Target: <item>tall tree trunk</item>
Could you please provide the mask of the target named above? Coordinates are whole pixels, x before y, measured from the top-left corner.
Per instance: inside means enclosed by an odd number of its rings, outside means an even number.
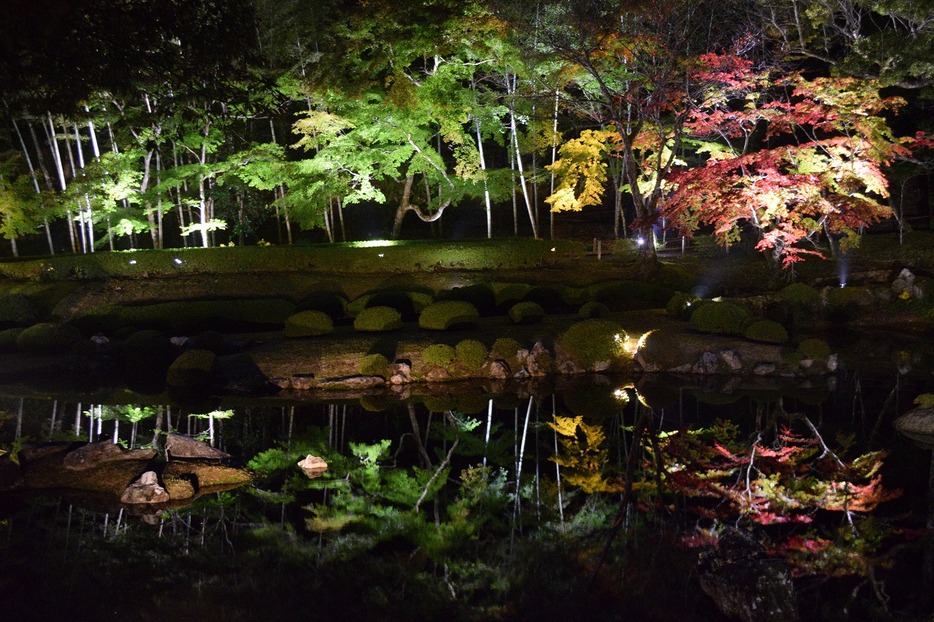
[[[47,113],[48,126],[45,128],[53,159],[55,165],[61,192],[65,192],[67,188],[62,161],[62,157],[56,135],[53,121],[50,113]],[[76,234],[74,226],[74,217],[70,209],[66,209],[72,252],[77,253],[77,245]]]
[[[41,191],[38,182],[37,176],[28,150],[25,143],[24,138],[16,121],[15,117],[11,114],[11,119],[25,159],[29,173],[33,182],[33,186],[36,193],[41,199]],[[50,228],[47,217],[43,216],[44,227],[50,255],[54,255],[55,251]]]
[[[486,219],[487,238],[492,239],[492,219],[491,200],[488,183],[487,174],[487,169],[484,150],[479,119],[474,118],[478,150],[481,169],[483,177],[484,191],[484,200]]]
[[[511,101],[509,107],[510,128],[512,135],[512,143],[515,153],[515,160],[520,180],[520,188],[530,220],[534,239],[538,239],[539,237],[537,218],[532,206],[526,182],[521,154],[519,147],[516,118],[514,106]],[[514,73],[511,84],[507,75],[508,92],[511,96],[516,90],[517,77]]]

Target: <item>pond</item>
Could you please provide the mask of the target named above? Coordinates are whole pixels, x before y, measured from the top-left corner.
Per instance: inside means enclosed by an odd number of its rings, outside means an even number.
[[[895,433],[892,420],[910,409],[916,396],[930,390],[930,372],[894,368],[870,373],[843,370],[802,385],[745,381],[708,384],[681,377],[624,378],[596,376],[555,388],[488,395],[480,388],[400,401],[370,398],[329,401],[225,400],[195,407],[163,403],[128,404],[120,395],[4,396],[0,446],[7,452],[0,496],[0,604],[3,619],[263,620],[300,614],[337,620],[386,619],[515,620],[520,619],[720,620],[731,619],[930,619],[934,589],[934,550],[930,452]],[[229,455],[221,464],[249,469],[251,482],[224,490],[207,488],[182,503],[120,505],[118,494],[55,488],[36,476],[16,486],[12,456],[23,470],[51,447],[74,449],[81,442],[113,441],[128,449],[163,445],[166,437],[157,430],[189,436]],[[324,460],[328,468],[306,473],[296,463],[310,455]]]

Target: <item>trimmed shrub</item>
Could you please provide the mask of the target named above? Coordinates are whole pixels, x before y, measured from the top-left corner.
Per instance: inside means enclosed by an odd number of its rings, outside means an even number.
[[[543,309],[551,313],[560,313],[570,310],[571,306],[565,301],[565,293],[556,287],[544,286],[534,287],[524,296],[523,301],[537,303]]]
[[[76,345],[82,341],[83,337],[80,331],[71,325],[51,323],[39,323],[22,330],[16,337],[17,348],[20,352],[35,353],[54,353],[61,352],[70,353]]]
[[[619,311],[658,308],[664,308],[674,293],[671,289],[656,284],[639,281],[628,280],[600,285],[591,288],[594,300],[605,303],[612,311]]]
[[[815,338],[809,338],[801,341],[798,345],[798,350],[805,358],[816,359],[825,359],[832,353],[830,347],[824,340]]]
[[[342,318],[346,314],[347,300],[343,296],[329,292],[318,292],[310,295],[301,301],[296,307],[296,311],[320,311],[325,313],[335,320]]]
[[[0,351],[15,351],[17,348],[17,339],[19,335],[24,329],[22,328],[11,328],[0,331]]]
[[[119,349],[121,362],[125,370],[131,373],[142,372],[152,368],[168,365],[173,355],[173,348],[165,334],[159,331],[148,329],[132,333],[122,343]]]
[[[744,328],[750,316],[748,310],[737,304],[726,301],[719,302],[707,301],[698,305],[691,315],[690,321],[692,329],[705,333],[739,335],[743,335]]]
[[[531,285],[524,283],[491,283],[490,286],[494,293],[497,305],[504,306],[509,306],[523,300],[526,295],[532,289]]]
[[[513,305],[509,310],[508,315],[511,321],[516,324],[532,324],[541,322],[544,317],[545,312],[541,305],[535,302],[525,301]]]
[[[37,320],[37,315],[30,301],[24,296],[20,294],[9,294],[0,297],[0,327],[4,326],[8,327],[29,325]]]
[[[694,295],[681,292],[676,292],[671,298],[666,305],[666,313],[679,319],[688,320],[701,299]]]
[[[744,332],[744,337],[753,341],[768,343],[781,344],[787,343],[789,339],[788,331],[780,324],[771,320],[765,319],[755,321],[748,326]]]
[[[353,325],[355,330],[366,332],[382,332],[396,330],[402,326],[402,314],[397,309],[387,306],[375,306],[363,309],[356,317]]]
[[[419,314],[428,306],[434,302],[434,298],[429,294],[422,292],[410,292],[409,295],[411,299],[415,313]]]
[[[434,367],[449,368],[456,358],[456,351],[454,347],[446,344],[432,344],[425,348],[422,354],[423,361],[429,366]]]
[[[475,306],[469,302],[449,300],[433,303],[424,309],[419,317],[418,323],[420,328],[431,330],[445,330],[464,325],[476,325],[479,319],[479,314]]]
[[[413,300],[408,292],[389,290],[384,290],[372,294],[367,301],[366,308],[383,307],[394,309],[400,314],[400,318],[406,321],[414,321],[417,317],[417,313],[415,309]]]
[[[792,305],[811,308],[819,306],[820,301],[820,294],[818,290],[812,286],[801,283],[792,283],[778,292],[778,296],[784,301]]]
[[[494,360],[501,360],[506,361],[511,368],[517,363],[517,356],[518,352],[522,347],[518,341],[512,338],[502,337],[495,340],[491,348],[491,355]]]
[[[358,297],[348,303],[345,308],[347,314],[354,317],[367,307],[369,301],[372,296],[371,294],[365,294]]]
[[[557,344],[563,354],[584,369],[589,369],[599,362],[607,362],[611,364],[620,358],[621,345],[628,338],[625,332],[616,322],[600,319],[588,319],[574,324],[558,339]]]
[[[455,348],[457,362],[466,369],[471,372],[475,372],[481,368],[488,358],[488,349],[482,342],[471,339],[466,339],[458,343]]]
[[[333,332],[333,321],[327,314],[321,311],[303,311],[292,315],[287,318],[284,328],[284,335],[287,337],[301,337],[325,335]]]
[[[359,371],[362,375],[388,377],[390,369],[390,364],[387,358],[381,354],[371,354],[364,357],[361,361],[359,367]]]
[[[604,318],[610,314],[610,310],[605,304],[594,301],[590,301],[581,306],[578,312],[578,317],[583,319]]]
[[[440,292],[437,297],[437,301],[460,301],[469,303],[474,306],[480,315],[487,316],[495,314],[496,310],[496,298],[491,287],[486,284],[476,284],[463,287],[459,287],[449,290]]]
[[[860,317],[861,307],[873,304],[874,298],[867,288],[861,287],[832,287],[825,290],[828,319],[835,321],[850,321]]]
[[[172,387],[186,389],[205,388],[211,385],[213,372],[216,356],[212,351],[193,349],[183,353],[169,366],[166,377],[167,384]]]
[[[684,363],[682,352],[682,337],[672,331],[664,329],[653,329],[641,341],[638,356],[647,366],[649,371],[655,371],[671,369]]]

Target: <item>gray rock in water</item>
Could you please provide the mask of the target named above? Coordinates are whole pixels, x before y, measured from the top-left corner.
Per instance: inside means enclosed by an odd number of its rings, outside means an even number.
[[[896,430],[925,448],[934,449],[934,409],[930,408],[917,408],[897,418],[893,424]]]
[[[491,379],[501,380],[505,380],[509,378],[511,374],[507,363],[501,359],[491,362],[489,375]]]
[[[70,452],[63,458],[63,465],[66,470],[75,471],[81,471],[90,469],[104,463],[127,460],[138,460],[145,461],[152,460],[156,455],[156,450],[127,450],[109,440],[85,445]]]
[[[167,457],[175,459],[200,459],[221,460],[230,458],[229,454],[189,437],[179,434],[169,433],[166,438],[165,447]]]
[[[153,471],[147,471],[141,475],[139,479],[128,486],[121,496],[120,502],[128,505],[145,504],[156,504],[168,502],[170,498],[168,493],[163,487],[159,485],[156,473]]]
[[[720,360],[732,371],[736,372],[742,369],[742,361],[735,351],[731,350],[724,350],[719,353]]]

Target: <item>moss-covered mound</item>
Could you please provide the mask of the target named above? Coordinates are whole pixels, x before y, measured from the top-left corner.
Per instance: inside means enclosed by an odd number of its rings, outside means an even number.
[[[785,328],[779,323],[766,319],[762,319],[753,322],[744,330],[744,338],[754,341],[766,343],[783,344],[789,342],[789,335]]]
[[[451,367],[456,357],[456,349],[450,345],[444,344],[431,344],[422,351],[422,360],[427,366],[431,367],[447,369]]]
[[[331,292],[318,292],[308,296],[299,302],[295,310],[298,311],[320,311],[325,313],[330,316],[333,320],[338,320],[345,316],[346,312],[347,302],[346,298],[342,295]]]
[[[488,355],[488,349],[483,343],[477,340],[467,339],[459,342],[455,348],[455,359],[458,365],[462,367],[469,373],[475,373],[483,366],[487,359]]]
[[[779,291],[778,295],[781,300],[793,306],[814,309],[820,304],[820,292],[812,286],[802,283],[792,283]]]
[[[470,286],[458,287],[440,292],[437,297],[437,301],[460,301],[469,303],[474,306],[479,314],[484,317],[488,316],[495,315],[497,311],[497,304],[496,297],[491,287],[486,284],[475,284]]]
[[[325,335],[332,333],[334,328],[332,319],[326,313],[319,311],[302,311],[288,317],[285,322],[284,329],[284,335],[287,337],[304,337]]]
[[[533,324],[541,322],[545,316],[545,312],[541,305],[537,303],[529,301],[524,301],[514,305],[509,309],[508,314],[511,321],[516,324]]]
[[[675,292],[666,287],[652,283],[628,280],[598,286],[592,289],[592,296],[594,300],[606,304],[612,311],[621,311],[658,308],[665,308],[668,302]]]
[[[190,390],[203,390],[211,386],[216,355],[212,352],[205,350],[189,350],[178,356],[168,369],[166,379],[167,385],[172,388]]]
[[[402,314],[397,309],[387,306],[374,306],[363,309],[354,319],[354,329],[363,332],[385,332],[399,329],[402,325]]]
[[[19,332],[16,338],[17,349],[21,352],[28,353],[70,353],[83,339],[81,332],[76,328],[70,325],[44,322],[33,325]]]
[[[605,304],[594,301],[590,301],[583,304],[580,308],[577,315],[582,319],[605,318],[610,314],[610,310]]]
[[[139,329],[147,328],[173,332],[196,333],[208,330],[231,332],[258,330],[271,330],[279,327],[286,318],[294,312],[295,306],[291,301],[278,298],[264,299],[230,299],[177,301],[128,306],[108,306],[93,310],[75,321],[85,332],[104,332],[110,334],[127,327]]]
[[[625,357],[623,346],[627,339],[626,333],[616,322],[600,319],[590,319],[573,324],[557,341],[559,363],[563,360],[568,360],[585,370],[611,369],[619,366]]]
[[[666,313],[679,319],[685,320],[689,320],[692,314],[700,300],[697,296],[681,292],[675,292],[666,305]]]
[[[691,327],[695,330],[706,333],[734,335],[741,336],[750,317],[749,311],[743,307],[735,303],[727,301],[718,302],[712,301],[706,301],[696,306],[690,317]]]
[[[20,294],[7,294],[0,297],[0,329],[12,327],[25,326],[33,323],[38,319],[36,311],[27,297]]]
[[[360,374],[367,376],[377,376],[388,377],[390,370],[390,362],[383,354],[369,354],[360,360],[359,370]]]
[[[476,325],[479,319],[479,313],[474,305],[465,301],[448,300],[433,303],[424,309],[419,316],[418,324],[421,328],[431,330],[447,330],[460,327]]]

